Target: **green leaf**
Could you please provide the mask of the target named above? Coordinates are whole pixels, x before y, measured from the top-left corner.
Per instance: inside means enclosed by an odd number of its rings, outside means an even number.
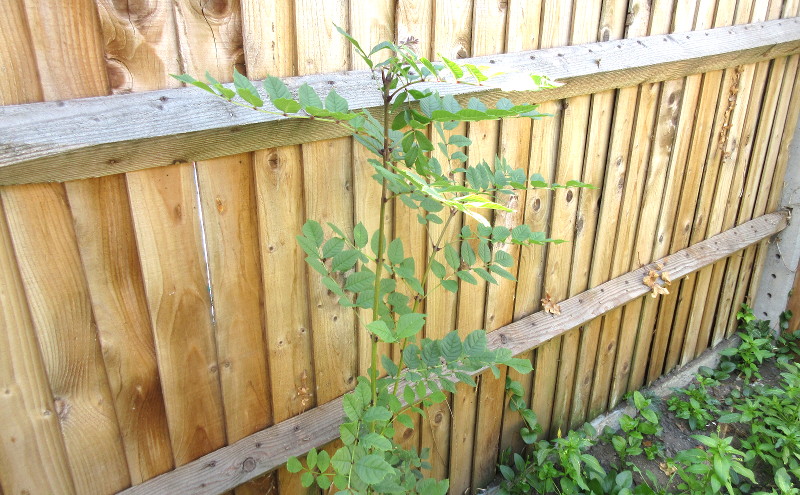
[[[301,462],[295,457],[293,456],[288,459],[286,467],[290,473],[296,473],[300,472],[303,468]]]
[[[313,220],[309,220],[302,226],[301,231],[306,237],[311,239],[315,243],[317,247],[321,246],[324,240],[324,235],[323,230],[321,226],[318,221]]]
[[[345,296],[345,292],[337,282],[330,277],[326,276],[322,278],[323,285],[335,294],[341,296]]]
[[[340,253],[343,249],[345,244],[343,238],[334,237],[325,242],[322,248],[322,257],[328,259],[326,258],[331,258]]]
[[[472,141],[466,137],[461,135],[451,135],[447,144],[459,147],[464,147],[472,145]]]
[[[392,417],[392,413],[384,406],[374,406],[367,409],[362,418],[362,421],[366,422],[377,421],[389,421]]]
[[[363,403],[360,396],[351,392],[344,395],[343,398],[343,409],[346,416],[352,421],[356,421],[361,418],[363,410]]]
[[[372,287],[375,277],[374,273],[370,271],[361,269],[363,270],[352,274],[346,279],[345,288],[346,290],[357,293],[362,292]]]
[[[313,473],[309,471],[307,471],[302,474],[300,478],[301,482],[301,485],[306,488],[311,487],[314,483],[315,479]]]
[[[397,339],[403,339],[411,337],[417,334],[421,330],[425,323],[425,315],[418,313],[410,313],[401,315],[396,324],[395,333]]]
[[[453,330],[446,335],[440,342],[440,349],[443,357],[449,362],[455,361],[460,358],[463,350],[463,345],[457,331]]]
[[[368,234],[366,229],[362,223],[358,223],[354,228],[353,232],[354,236],[354,243],[358,248],[362,248],[366,246],[368,242]]]
[[[333,258],[331,268],[334,271],[344,272],[349,270],[354,267],[359,257],[359,252],[355,250],[346,250],[336,254]]]
[[[316,480],[318,487],[324,491],[325,491],[329,489],[331,485],[331,479],[326,476],[320,475]]]
[[[444,249],[445,260],[450,267],[455,270],[459,269],[460,265],[460,259],[457,251],[449,244],[447,244]]]
[[[431,260],[431,270],[436,277],[441,279],[446,277],[446,268],[439,262],[435,260]]]
[[[326,471],[330,465],[330,456],[327,451],[323,450],[318,452],[317,461],[317,466],[322,474]]]
[[[233,81],[239,95],[249,103],[254,106],[258,107],[263,106],[263,102],[258,95],[258,91],[256,88],[248,78],[240,73],[236,68],[234,68]]]
[[[493,263],[489,268],[491,272],[511,281],[516,281],[516,279],[513,274],[512,274],[498,265]]]
[[[406,414],[400,414],[396,419],[403,425],[407,428],[412,429],[414,429],[415,426],[413,421],[411,417]]]
[[[348,113],[349,107],[347,101],[336,92],[333,88],[328,94],[325,101],[325,108],[331,112],[344,113]]]
[[[369,433],[361,438],[361,443],[365,448],[370,449],[375,449],[381,451],[387,451],[392,449],[392,442],[388,439],[382,436],[377,433]]]
[[[468,266],[472,266],[476,261],[476,257],[474,252],[472,248],[468,242],[461,242],[461,257],[464,262]]]
[[[365,484],[372,485],[379,483],[387,476],[393,472],[393,468],[381,456],[374,454],[369,454],[357,460],[354,466],[355,473]]]
[[[521,374],[525,374],[530,373],[533,369],[532,365],[530,360],[518,358],[510,358],[512,359],[505,360],[503,364],[505,364]]]
[[[319,257],[319,251],[318,246],[313,239],[306,237],[298,235],[296,238],[297,242],[306,254],[311,257]]]
[[[377,320],[371,322],[366,325],[366,329],[370,332],[377,336],[382,342],[392,343],[397,341],[397,339],[392,333],[385,322],[381,320]]]
[[[443,288],[452,293],[457,293],[458,289],[458,284],[459,283],[454,280],[442,280],[441,284]]]
[[[459,79],[463,77],[464,73],[463,71],[457,64],[445,57],[440,55],[440,56],[449,69],[456,79]]]
[[[404,251],[403,247],[402,240],[398,238],[391,241],[391,243],[389,244],[387,253],[389,261],[393,264],[399,264],[403,262],[404,258]]]
[[[328,271],[324,264],[316,257],[309,256],[304,259],[308,265],[322,276],[328,276]]]
[[[265,79],[263,84],[266,91],[273,103],[276,99],[292,99],[291,93],[285,83],[280,79],[274,76],[270,76]]]
[[[381,238],[380,234],[380,230],[376,230],[373,234],[370,242],[372,251],[377,256],[381,256],[383,252],[386,248],[385,236],[383,236],[383,242],[380,242]]]
[[[477,279],[469,272],[465,270],[461,270],[456,273],[457,276],[461,279],[468,283],[475,285],[477,284]]]
[[[397,364],[388,356],[382,353],[381,358],[382,366],[390,376],[397,376],[399,370]]]
[[[188,74],[175,75],[174,73],[169,75],[179,81],[195,86],[217,96],[218,95],[212,88],[205,83],[197,80]]]
[[[481,267],[477,267],[472,270],[476,273],[483,279],[488,282],[493,284],[497,284],[498,283],[496,279],[487,271]]]
[[[465,66],[470,73],[480,82],[488,80],[488,77],[483,74],[478,67],[472,64],[465,64]]]
[[[294,113],[298,112],[301,108],[301,105],[293,99],[279,98],[272,101],[273,105],[279,110],[287,114]]]
[[[476,330],[467,335],[467,336],[464,340],[463,345],[464,353],[470,356],[475,356],[483,354],[487,347],[486,334],[484,330]]]
[[[313,88],[306,83],[305,83],[299,87],[298,92],[298,96],[300,104],[304,107],[310,106],[318,108],[323,108],[323,104],[321,100]]]

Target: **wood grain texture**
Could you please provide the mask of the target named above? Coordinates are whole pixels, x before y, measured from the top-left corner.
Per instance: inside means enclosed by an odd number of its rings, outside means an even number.
[[[684,157],[691,136],[689,115],[681,112],[682,108],[691,109],[694,103],[684,106],[684,99],[696,102],[697,93],[688,88],[684,79],[663,82],[658,109],[657,120],[642,210],[645,214],[641,216],[636,243],[638,260],[665,256],[668,252],[673,225],[683,178],[683,161],[678,157]],[[614,390],[618,393],[625,387],[629,390],[637,390],[643,383],[643,371],[646,367],[653,337],[653,330],[659,301],[649,298],[642,298],[631,303],[625,307],[621,332],[625,335],[630,335],[635,331],[635,341],[623,345],[632,345],[631,353],[617,353]],[[673,26],[676,33],[691,31],[699,2],[677,2]]]
[[[303,454],[313,447],[319,447],[337,438],[339,425],[344,421],[341,399],[336,399],[300,415],[284,421],[207,455],[187,465],[124,491],[120,495],[136,495],[170,493],[191,493],[197,495],[210,495],[222,492],[283,464],[289,456]],[[644,272],[640,268],[562,302],[562,316],[541,312],[534,314],[492,332],[488,340],[489,349],[508,348],[515,354],[523,353],[544,342],[648,292],[649,288],[640,282]],[[671,255],[676,276],[682,277],[782,230],[787,224],[786,212],[777,212],[763,216]],[[661,260],[652,260],[648,265],[653,265]]]
[[[66,196],[62,185],[42,184],[4,188],[0,191],[9,227],[52,393],[63,434],[72,474],[78,492],[104,494],[122,489],[131,484],[122,447],[117,419],[98,340],[86,282],[83,272]]]
[[[200,160],[258,149],[343,136],[345,132],[335,125],[289,121],[234,107],[199,91],[186,89],[54,103],[0,108],[0,131],[6,137],[0,152],[0,184],[46,181],[58,181],[112,174],[189,160]],[[525,71],[548,74],[568,84],[559,88],[528,94],[511,95],[518,99],[539,102],[662,80],[784,56],[800,51],[800,20],[790,19],[689,34],[678,37],[657,37],[557,48],[533,54],[525,53],[478,59],[473,62],[487,64],[490,60]],[[306,82],[320,89],[334,87],[351,102],[351,108],[370,108],[379,105],[379,95],[364,90],[364,85],[372,83],[361,73],[320,75],[288,81],[292,88]],[[487,94],[482,88],[458,85],[439,88],[442,93],[485,94],[490,101],[507,95],[495,91]],[[320,60],[338,60],[344,54],[318,53]],[[312,63],[303,73],[316,72]],[[81,168],[69,167],[67,163],[82,163]],[[337,63],[334,70],[345,70],[345,66]],[[314,48],[300,42],[302,50]],[[329,33],[326,27],[319,34]],[[72,132],[77,126],[82,132]]]
[[[305,256],[294,239],[304,221],[302,166],[300,146],[255,150],[253,161],[262,280],[263,308],[266,329],[265,342],[267,348],[272,411],[275,422],[283,421],[316,405],[307,290]],[[257,0],[245,0],[241,2],[245,61],[248,77],[261,79],[269,75],[282,77],[296,74],[297,60],[295,43],[293,2],[287,1],[265,3]],[[283,467],[277,471],[278,490],[284,493],[305,493],[298,475],[290,473]],[[283,280],[281,290],[276,290],[275,283]],[[285,198],[297,198],[289,202]]]
[[[154,329],[157,353],[174,458],[176,465],[183,465],[225,444],[225,430],[216,347],[212,325],[210,291],[202,245],[194,171],[192,164],[182,164],[171,167],[139,171],[128,174],[127,181],[151,322]]]
[[[436,404],[426,409],[427,418],[421,418],[421,428],[420,447],[429,449],[432,468],[426,475],[440,479],[454,477],[461,483],[471,474],[471,470],[450,469],[449,463],[453,438],[461,437],[451,433],[451,428],[457,421],[469,438],[472,434],[474,408],[475,392],[464,387],[457,388],[456,401],[451,408],[447,402]],[[472,0],[434,0],[430,30],[432,59],[439,59],[442,55],[452,60],[470,56],[472,29]],[[425,301],[427,316],[424,334],[426,338],[442,338],[453,329],[460,329],[462,337],[469,331],[458,327],[458,296],[441,288],[433,290],[438,284],[438,280],[431,276],[427,281],[426,290],[431,292]],[[463,215],[455,215],[447,231],[442,234],[444,225],[428,225],[429,242],[433,242],[442,235],[442,242],[458,246],[458,234],[463,222]],[[437,149],[430,154],[439,160],[445,171],[455,169],[459,162],[452,162]],[[461,124],[453,130],[445,133],[447,140],[452,134],[467,135],[467,124]],[[471,458],[471,451],[457,454],[462,459]],[[435,141],[439,139],[435,132],[431,137]],[[429,244],[427,257],[433,253]],[[439,262],[444,257],[440,253]]]
[[[705,166],[703,183],[700,192],[691,242],[719,231],[725,210],[725,204],[731,184],[735,164],[723,159],[723,155],[727,150],[727,139],[731,132],[735,136],[738,131],[735,119],[743,113],[735,111],[740,98],[746,98],[747,90],[739,86],[748,84],[742,81],[744,68],[742,66],[723,71],[719,102],[716,109],[716,116]],[[712,266],[700,271],[696,276],[691,298],[684,306],[690,313],[686,323],[684,348],[681,354],[690,360],[704,351],[708,346],[714,315],[710,309],[716,309],[718,293],[710,294],[709,290],[715,270],[719,274],[719,269]],[[749,18],[752,7],[752,1],[741,0],[737,4],[732,23],[738,22],[742,17]],[[670,352],[665,363],[665,372],[677,365],[678,356]],[[715,185],[709,187],[709,182]]]
[[[579,199],[582,191],[575,189],[555,190],[550,226],[549,237],[565,240],[568,244],[553,246],[548,249],[545,277],[546,290],[555,301],[567,298],[586,289],[588,278],[580,269],[572,274],[572,267],[579,263],[576,257],[590,240],[584,236],[578,239],[580,232],[578,211],[580,204]],[[557,169],[554,181],[562,185],[571,180],[582,180],[588,165],[585,161],[592,96],[582,95],[565,100],[560,132]],[[575,372],[578,359],[580,334],[577,330],[566,334],[561,338],[550,433],[569,430],[569,415],[575,384]],[[602,5],[598,2],[574,1],[573,8],[572,30],[569,43],[576,44],[598,41]],[[589,259],[583,259],[587,272]],[[579,247],[576,241],[583,241]]]
[[[381,187],[372,176],[376,173],[367,160],[376,156],[353,139],[352,144],[352,170],[353,180],[352,195],[359,200],[353,202],[354,214],[354,223],[362,222],[370,233],[378,230],[379,226],[381,197]],[[377,1],[353,0],[350,3],[350,34],[366,49],[386,40],[395,39],[394,18],[395,12],[394,3],[386,0]],[[360,323],[356,323],[357,329],[356,338],[358,345],[358,375],[367,376],[371,361],[371,337],[363,324],[372,320],[372,310],[361,310]],[[386,204],[385,225],[388,239],[393,239],[393,206],[391,201]],[[355,49],[350,47],[351,69],[368,69],[366,63],[355,53]],[[379,347],[379,354],[391,353],[391,346],[381,343]],[[386,50],[376,56],[376,60],[389,54]]]
[[[66,187],[83,265],[87,280],[104,359],[119,421],[122,443],[125,449],[132,484],[137,484],[173,468],[173,460],[162,390],[159,375],[154,341],[144,289],[125,180],[121,175],[66,183]]]
[[[617,244],[612,275],[640,267],[642,259],[651,259],[652,253],[642,254],[643,246],[652,245],[653,227],[658,217],[657,212],[663,199],[664,178],[665,170],[652,161],[654,136],[659,128],[658,112],[662,83],[652,83],[640,86],[636,114],[636,122],[631,140],[629,171],[625,180],[625,192],[622,208],[626,218],[619,225],[617,233]],[[606,316],[606,322],[617,328],[616,356],[610,356],[606,363],[610,373],[604,377],[605,381],[599,391],[608,395],[606,408],[611,409],[617,405],[628,390],[628,378],[627,373],[637,337],[639,308],[634,308],[632,313],[635,317],[626,317],[622,314],[628,308],[623,308]],[[674,21],[675,3],[671,0],[655,2],[651,7],[649,35],[667,34]]]
[[[570,291],[582,291],[592,286],[591,273],[598,235],[597,234],[603,190],[601,186],[605,179],[615,105],[616,91],[611,90],[592,95],[592,105],[587,139],[583,181],[599,188],[580,192],[576,225],[575,244]],[[591,323],[575,331],[580,333],[578,347],[581,357],[575,367],[574,388],[569,416],[571,426],[576,427],[581,425],[586,419],[595,367],[597,342],[599,338],[599,322]],[[604,2],[601,12],[598,32],[601,40],[619,39],[624,33],[624,27],[627,14],[627,2],[617,0]],[[565,339],[575,338],[568,334]]]
[[[0,414],[5,420],[0,426],[0,481],[8,493],[52,493],[60,490],[68,494],[76,493],[65,446],[47,374],[6,220],[6,214],[0,200],[0,392]],[[37,80],[37,73],[24,6],[21,1],[9,2],[0,23],[0,65],[12,68],[0,73],[0,104],[10,104],[39,101],[42,97],[40,84],[30,82]]]
[[[479,375],[479,387],[475,390],[477,407],[472,424],[474,437],[472,441],[473,459],[471,463],[471,486],[477,488],[486,486],[495,475],[504,406],[506,369],[501,368],[500,376],[495,378],[489,370]],[[499,284],[487,284],[482,281],[475,285],[460,283],[457,328],[465,330],[482,328],[490,333],[513,319],[513,296],[516,283],[496,276]],[[507,4],[488,0],[473,0],[471,50],[473,55],[487,55],[504,52],[507,17]],[[484,160],[492,167],[497,156],[500,122],[476,122],[469,125],[468,137],[472,142],[468,150],[469,162],[473,166]],[[484,213],[494,225],[506,225],[513,226],[521,222],[521,214],[493,215],[488,209]],[[468,456],[451,443],[451,473],[455,462]],[[497,196],[494,200],[514,203],[509,206],[516,210],[517,202],[511,196]],[[454,418],[452,430],[454,434],[463,434]],[[469,218],[471,226],[473,230],[477,229],[477,222]]]
[[[539,41],[541,14],[541,3],[511,2],[508,6],[505,52],[514,52],[538,48]],[[529,177],[531,172],[529,168],[531,157],[531,132],[532,122],[527,119],[507,119],[501,123],[499,142],[500,155],[506,158],[513,168],[522,168]],[[525,425],[519,413],[504,410],[500,446],[501,451],[510,447],[515,451],[521,451],[524,445],[519,434],[520,428]],[[526,404],[530,403],[532,380],[532,374],[521,374],[512,369],[507,369],[507,377],[520,383],[525,397]],[[538,250],[540,257],[542,249],[538,246],[531,246],[525,249],[516,249],[512,246],[505,247],[514,258],[514,275],[518,275],[524,253]],[[516,208],[519,214],[513,223],[517,225],[524,223],[528,203],[526,190],[518,193]],[[512,308],[512,321],[517,315],[516,299]],[[520,277],[515,285],[515,299],[519,291]],[[533,354],[527,353],[519,357],[532,360]]]
[[[736,157],[736,182],[731,188],[724,222],[727,228],[740,222],[739,217],[749,219],[752,214],[752,206],[748,207],[745,200],[745,188],[748,181],[757,172],[750,165],[750,158],[754,145],[754,137],[765,96],[764,92],[770,63],[760,62],[754,69],[751,93],[749,100],[738,146],[734,150]],[[726,265],[719,305],[721,317],[716,320],[714,332],[728,335],[729,329],[736,328],[735,315],[741,304],[735,304],[737,281],[742,271],[742,261],[747,251],[740,256],[732,257]],[[767,8],[766,19],[774,19],[780,17],[780,1],[770,1]]]
[[[76,234],[63,184],[52,184],[33,187],[4,188],[0,193],[4,200],[6,216],[49,381],[56,414],[60,422],[75,488],[78,492],[101,493],[122,489],[130,484],[115,406],[101,353],[96,326],[79,252]],[[27,2],[25,6],[28,26],[19,28],[41,35],[19,37],[22,44],[30,43],[38,69],[42,97],[52,100],[106,94],[106,85],[96,21],[91,4],[86,2],[64,2],[50,9],[37,2]],[[19,81],[19,85],[38,85],[31,81]]]
[[[7,493],[76,493],[65,446],[44,363],[39,346],[5,217],[2,213],[0,221],[0,414],[4,419],[0,428],[0,479]]]
[[[687,78],[686,88],[693,97],[695,91],[699,91],[699,98],[694,105],[696,116],[691,133],[685,133],[684,137],[691,137],[686,158],[680,201],[674,223],[670,249],[673,252],[689,244],[703,175],[703,170],[710,140],[721,83],[721,70],[701,75],[697,75]],[[646,381],[650,382],[660,375],[669,351],[667,347],[675,342],[682,342],[678,345],[678,353],[683,341],[682,337],[669,338],[673,326],[681,333],[685,328],[685,320],[679,321],[674,317],[678,303],[684,296],[684,288],[695,282],[691,279],[682,281],[671,290],[673,297],[663,298],[660,303]],[[733,17],[732,5],[725,4],[715,21],[714,12],[715,5],[711,2],[703,2],[698,8],[694,29],[708,26],[715,22],[728,25]],[[684,110],[692,102],[694,98],[684,98]]]
[[[313,347],[316,377],[315,381],[318,403],[324,403],[334,399],[353,388],[358,371],[357,367],[358,351],[355,330],[355,318],[351,309],[338,306],[338,297],[322,285],[319,274],[307,269]],[[306,218],[317,220],[323,225],[330,221],[345,232],[353,231],[353,205],[352,146],[349,139],[337,139],[302,145]],[[302,16],[304,30],[297,32],[297,56],[299,73],[304,74],[347,70],[349,65],[349,46],[344,38],[336,34],[333,23],[345,27],[348,22],[347,4],[330,2],[322,4],[303,0],[295,3],[295,16]],[[337,158],[331,163],[331,157]]]
[[[398,40],[417,39],[416,53],[421,56],[432,57],[432,45],[431,34],[433,14],[431,0],[401,0],[396,2],[395,21],[395,31]],[[422,280],[424,268],[422,261],[427,259],[428,236],[426,226],[420,224],[417,218],[417,213],[404,205],[399,199],[395,199],[392,212],[394,224],[394,237],[403,239],[406,255],[420,261],[415,264],[417,278]],[[395,440],[408,449],[419,448],[422,432],[423,417],[413,415],[414,429],[410,428],[395,422],[396,435]],[[399,289],[410,298],[414,298],[415,292],[403,284]],[[395,361],[400,358],[400,346],[396,345],[392,351]],[[426,313],[427,303],[424,299],[418,307],[419,311]]]
[[[210,283],[213,325],[227,442],[234,442],[273,423],[267,371],[264,323],[262,308],[262,284],[251,154],[240,154],[196,163],[197,184],[202,222],[204,247]],[[235,68],[244,73],[240,2],[202,2],[195,0],[187,0],[174,3],[178,46],[183,72],[200,73],[207,71],[220,81],[230,82]],[[237,488],[237,495],[261,493],[261,484],[256,482]]]
[[[647,97],[642,107],[638,107],[639,88],[622,88],[617,94],[602,195],[597,237],[590,275],[590,286],[594,286],[601,282],[625,272],[631,257],[631,243],[638,214],[637,202],[640,198],[640,178],[646,167],[633,162],[640,156],[631,152],[639,136],[636,132],[642,130],[648,131],[652,124],[646,117],[652,110],[652,106],[647,107]],[[588,401],[588,417],[591,418],[606,410],[610,384],[618,342],[620,310],[605,315],[603,319],[590,323],[587,332],[599,332],[591,394]],[[652,13],[648,2],[635,2],[636,8],[632,10],[633,14],[626,23],[625,36],[639,36],[647,33]],[[637,113],[643,109],[643,119]],[[626,220],[633,215],[633,221]],[[648,153],[643,153],[641,157],[646,157]]]
[[[168,87],[177,87],[176,83],[165,84],[165,76],[171,73],[176,74],[181,72],[179,59],[173,55],[175,51],[176,33],[172,3],[164,0],[150,0],[142,2],[118,2],[111,0],[95,0],[105,47],[105,64],[108,75],[108,81],[111,91],[116,94],[153,90]]]
[[[65,185],[76,228],[78,243],[89,289],[120,426],[122,442],[127,455],[131,482],[136,484],[170,469],[174,466],[149,314],[145,298],[143,283],[124,176],[118,175],[91,180],[75,181]],[[134,7],[124,13],[108,10],[106,5],[98,8],[104,14],[96,31],[102,36],[105,47],[105,60],[96,60],[84,78],[110,82],[116,67],[110,61],[127,46],[123,40],[128,39],[135,47],[132,51],[118,54],[132,64],[130,77],[142,75],[150,67],[158,68],[154,61],[157,50],[150,52],[148,44],[152,39],[135,40],[136,24],[131,20],[138,14],[146,13]],[[112,43],[107,27],[124,14],[131,31],[127,38],[120,31],[119,43]],[[163,87],[152,83],[152,78],[164,78],[163,72],[147,73],[150,77],[129,86],[131,90],[153,89]],[[157,19],[162,12],[157,8],[151,12]],[[146,17],[138,26],[146,30]],[[136,66],[142,57],[145,64]]]

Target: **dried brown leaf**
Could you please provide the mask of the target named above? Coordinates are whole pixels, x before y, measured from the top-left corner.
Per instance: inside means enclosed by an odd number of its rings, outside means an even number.
[[[658,273],[654,270],[650,270],[647,276],[643,278],[643,283],[647,286],[652,288],[655,285],[658,278]]]
[[[670,285],[672,282],[671,276],[669,272],[664,271],[661,273],[661,277],[663,281],[664,281],[666,285]]]
[[[560,315],[561,311],[559,305],[554,301],[553,301],[551,296],[549,292],[545,292],[545,298],[542,298],[541,301],[543,306],[543,310],[548,313],[556,315]]]
[[[668,295],[669,293],[668,289],[666,287],[656,284],[655,283],[652,287],[652,297],[655,298],[659,295]]]

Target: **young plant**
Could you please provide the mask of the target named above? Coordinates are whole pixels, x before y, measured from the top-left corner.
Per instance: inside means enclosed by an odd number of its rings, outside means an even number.
[[[762,378],[758,370],[764,359],[773,357],[772,346],[773,337],[769,325],[769,321],[759,320],[755,318],[750,307],[743,303],[742,308],[737,314],[740,330],[738,334],[742,341],[738,347],[723,350],[720,354],[729,358],[736,364],[736,368],[744,375],[746,385],[753,378]]]
[[[719,406],[720,402],[710,395],[709,391],[701,384],[700,386],[692,385],[684,389],[676,390],[677,393],[668,399],[667,404],[669,410],[674,412],[676,417],[687,420],[691,429],[696,430],[703,428],[716,418],[720,413]],[[680,398],[682,395],[687,399]]]
[[[736,495],[733,485],[742,476],[756,484],[753,472],[742,464],[744,453],[732,447],[733,437],[720,438],[716,433],[710,436],[700,435],[691,436],[703,445],[705,449],[695,448],[678,453],[675,458],[677,473],[682,481],[678,488],[694,495],[715,495],[721,492],[723,486],[730,495]]]
[[[371,341],[369,370],[343,398],[345,423],[339,428],[343,445],[332,455],[310,450],[304,463],[293,457],[287,464],[289,471],[302,473],[302,484],[336,489],[338,493],[409,493],[444,494],[449,483],[423,478],[426,453],[405,449],[393,439],[397,422],[413,428],[412,414],[424,414],[422,407],[446,400],[446,393],[455,393],[457,381],[475,386],[472,375],[487,367],[499,378],[501,364],[523,373],[531,372],[531,361],[514,358],[507,349],[488,349],[484,330],[476,330],[464,337],[456,330],[439,339],[422,338],[427,316],[419,311],[422,303],[436,287],[455,293],[461,284],[476,284],[479,279],[495,285],[500,277],[513,280],[513,258],[502,248],[508,244],[529,245],[556,242],[524,225],[508,228],[501,222],[493,226],[486,216],[512,211],[507,205],[517,191],[532,188],[587,187],[579,181],[570,181],[564,186],[546,183],[540,174],[529,175],[497,156],[491,163],[472,161],[462,150],[472,143],[468,137],[451,132],[461,123],[506,118],[540,118],[535,105],[515,104],[503,97],[491,108],[475,97],[464,106],[452,96],[439,94],[434,87],[450,83],[489,86],[491,76],[484,67],[456,63],[442,56],[443,64],[416,55],[411,41],[403,43],[382,42],[367,51],[350,35],[338,28],[375,75],[382,103],[376,117],[368,110],[350,110],[348,102],[333,89],[322,95],[306,83],[293,92],[278,78],[268,77],[263,84],[265,93],[260,93],[253,83],[236,71],[232,88],[224,86],[208,75],[205,83],[185,74],[176,78],[236,105],[282,117],[329,122],[343,127],[374,156],[361,166],[371,167],[380,191],[377,231],[371,232],[360,222],[351,231],[330,223],[324,226],[311,218],[296,238],[310,267],[320,275],[322,284],[359,318],[365,309],[370,315],[363,325]],[[402,238],[393,238],[386,222],[387,207],[392,203],[413,209],[421,225],[439,224],[439,233],[429,239],[430,255],[424,260],[409,258]],[[509,90],[535,90],[554,86],[545,76],[522,75]],[[397,358],[380,352],[380,342],[398,346]],[[581,473],[575,472],[570,479],[582,486]],[[475,220],[461,226],[461,214]],[[454,228],[458,232],[455,243],[447,232]]]
[[[620,460],[621,466],[626,466],[628,457],[643,454],[650,460],[655,460],[662,448],[661,442],[654,438],[661,433],[658,414],[652,405],[652,399],[645,398],[639,391],[634,391],[631,397],[632,402],[638,413],[632,417],[624,413],[620,419],[620,434],[609,434],[610,441]]]

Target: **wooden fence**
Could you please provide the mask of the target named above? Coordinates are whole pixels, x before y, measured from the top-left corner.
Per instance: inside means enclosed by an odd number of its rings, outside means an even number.
[[[786,215],[777,211],[789,144],[800,113],[798,0],[546,0],[542,2],[509,0],[188,0],[139,2],[10,0],[0,18],[0,121],[0,493],[224,493],[304,493],[297,478],[279,467],[288,456],[335,440],[341,419],[339,398],[367,368],[366,340],[353,315],[338,307],[314,273],[308,273],[294,238],[306,218],[375,227],[377,197],[362,151],[336,129],[252,117],[177,85],[169,73],[210,74],[229,81],[234,66],[252,78],[295,75],[318,86],[334,86],[361,107],[374,105],[365,73],[343,73],[364,68],[332,26],[341,25],[368,46],[384,39],[417,38],[419,54],[460,58],[485,56],[563,79],[563,89],[516,97],[540,102],[548,120],[470,124],[471,158],[503,154],[512,163],[559,183],[575,177],[599,189],[528,192],[519,198],[517,211],[496,221],[521,222],[569,243],[510,252],[518,261],[517,282],[463,287],[457,296],[439,291],[428,300],[426,336],[486,327],[492,346],[506,346],[534,361],[534,374],[520,377],[546,433],[579,424],[621,401],[622,396],[687,361],[734,331],[736,308],[756,292],[767,239],[786,225]],[[434,476],[449,476],[454,495],[483,486],[492,478],[499,449],[520,446],[518,417],[504,409],[504,381],[480,375],[478,391],[463,389],[447,403],[431,408],[416,429],[397,432],[404,443],[432,448]],[[425,256],[424,232],[414,216],[397,207],[390,219],[394,233],[409,239],[410,255]],[[649,298],[641,277],[659,260],[675,280],[667,297]],[[545,293],[561,303],[562,316],[538,313]]]

